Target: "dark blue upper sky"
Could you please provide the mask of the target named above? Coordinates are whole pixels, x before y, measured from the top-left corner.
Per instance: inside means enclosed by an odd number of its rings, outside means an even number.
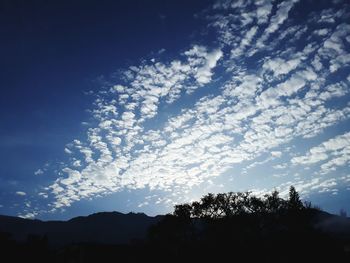
[[[336,212],[343,207],[348,209],[350,148],[349,122],[350,44],[350,10],[346,1],[126,1],[1,1],[0,6],[0,87],[0,213],[43,218],[66,218],[99,210],[144,211],[151,214],[168,212],[174,203],[195,199],[208,192],[253,190],[258,195],[277,187],[282,194],[293,183],[306,199],[310,199],[329,211]]]
[[[175,53],[191,43],[193,29],[202,22],[192,16],[208,6],[208,1],[150,1],[126,1],[58,1],[54,2],[40,1],[2,1],[0,11],[1,52],[0,69],[1,88],[0,105],[0,118],[2,123],[0,127],[0,157],[2,161],[0,168],[2,192],[13,191],[19,183],[32,184],[33,178],[27,178],[46,162],[59,160],[64,154],[62,146],[81,134],[81,122],[88,118],[86,110],[92,103],[91,97],[84,95],[85,92],[99,88],[99,77],[111,75],[117,70],[139,62],[143,58],[163,48]],[[181,20],[178,16],[181,11]]]

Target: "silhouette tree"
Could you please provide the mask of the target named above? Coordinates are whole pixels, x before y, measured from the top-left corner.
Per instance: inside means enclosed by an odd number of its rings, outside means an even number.
[[[250,263],[250,259],[259,260],[265,262],[280,262],[286,259],[284,255],[289,255],[287,262],[294,262],[305,255],[310,262],[316,259],[324,259],[322,255],[341,255],[343,247],[333,242],[333,239],[314,228],[315,218],[323,218],[322,211],[317,210],[309,203],[303,204],[296,190],[292,185],[289,190],[289,196],[287,200],[281,198],[276,190],[261,197],[254,196],[249,192],[234,192],[215,194],[210,193],[204,196],[198,201],[186,204],[177,205],[172,215],[167,215],[153,230],[158,237],[156,245],[161,251],[177,260],[191,259],[198,261],[216,260],[214,261],[226,260],[227,256],[243,257]]]
[[[279,192],[276,190],[275,190],[270,194],[272,195],[268,195],[268,194],[264,196],[265,198],[265,204],[267,212],[272,213],[276,213],[280,211],[285,208],[286,204],[285,200],[279,197]]]
[[[288,209],[293,211],[298,210],[300,210],[304,208],[304,206],[301,200],[300,199],[299,195],[294,186],[291,186],[289,190],[288,208]]]
[[[182,219],[189,219],[191,217],[192,213],[192,206],[189,204],[182,204],[180,205],[176,205],[174,211],[174,216],[175,216]]]
[[[260,198],[259,198],[255,196],[251,196],[249,200],[249,211],[252,213],[258,213],[258,214],[266,212],[267,208],[266,206],[266,202]]]
[[[215,203],[215,197],[212,193],[208,193],[208,194],[202,197],[201,200],[200,213],[200,217],[205,218],[214,218],[215,216],[215,212],[216,208]]]

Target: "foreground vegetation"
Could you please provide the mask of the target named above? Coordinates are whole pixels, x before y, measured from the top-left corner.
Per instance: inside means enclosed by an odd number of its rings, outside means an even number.
[[[152,244],[157,244],[165,254],[170,254],[175,257],[208,260],[224,260],[228,257],[232,259],[239,258],[249,261],[257,260],[265,262],[295,262],[307,260],[315,261],[328,259],[334,262],[342,262],[350,257],[343,249],[350,240],[341,240],[323,232],[317,228],[317,224],[322,221],[326,214],[317,208],[312,207],[311,203],[302,203],[295,188],[291,187],[289,193],[289,198],[285,200],[279,197],[279,193],[275,191],[260,198],[252,195],[248,192],[240,193],[208,194],[199,201],[188,204],[176,205],[173,215],[168,215],[157,225],[151,228],[150,235]]]
[[[291,186],[288,199],[281,199],[277,191],[259,198],[249,193],[240,193],[208,194],[199,201],[175,206],[174,213],[165,216],[155,225],[150,228],[147,240],[135,240],[128,244],[123,245],[91,244],[74,244],[59,248],[50,248],[44,237],[30,237],[26,243],[18,243],[3,235],[0,239],[3,255],[12,257],[11,263],[30,259],[36,262],[115,262],[122,260],[127,262],[146,261],[211,261],[215,262],[226,261],[234,262],[242,260],[250,262],[258,260],[262,262],[295,262],[312,261],[349,262],[350,256],[349,251],[350,240],[349,235],[337,235],[323,229],[324,222],[339,218],[312,207],[311,203],[302,203],[296,190]],[[344,222],[348,222],[348,218],[343,218]]]

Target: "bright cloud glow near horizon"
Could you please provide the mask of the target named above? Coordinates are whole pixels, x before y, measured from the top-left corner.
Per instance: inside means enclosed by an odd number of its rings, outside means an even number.
[[[93,71],[93,61],[80,60],[82,67],[92,68],[86,85],[87,74],[74,82],[78,86],[76,110],[82,113],[60,112],[61,119],[67,119],[64,139],[55,145],[63,155],[46,155],[23,170],[20,177],[8,176],[11,166],[1,171],[1,187],[9,189],[0,196],[0,213],[32,218],[55,219],[108,210],[144,212],[153,215],[171,212],[174,204],[195,200],[209,192],[250,191],[258,195],[277,189],[283,197],[291,185],[295,186],[303,198],[335,214],[342,208],[350,212],[350,94],[350,4],[345,1],[309,1],[305,0],[277,1],[262,0],[250,1],[207,1],[197,5],[193,2],[184,21],[180,21],[187,2],[181,0],[169,14],[159,6],[154,16],[161,29],[168,32],[163,37],[173,36],[166,46],[160,47],[158,41],[146,36],[144,42],[135,42],[132,47],[146,45],[139,57],[125,55],[124,61],[113,69]],[[35,112],[47,111],[46,107],[59,108],[75,101],[60,99],[51,106],[46,103],[36,105]],[[119,27],[115,29],[120,38],[125,34],[146,34],[137,30],[137,23],[119,32]],[[1,158],[21,167],[21,158],[28,156],[28,149],[37,145],[27,145],[27,154]],[[106,49],[96,44],[101,60],[113,52],[113,48]],[[4,156],[13,145],[4,142],[1,146]],[[72,76],[79,69],[66,68]],[[53,123],[54,119],[47,118],[44,126]],[[49,85],[40,91],[51,93]],[[66,88],[64,96],[69,96],[70,91]],[[98,27],[97,32],[104,32],[103,27]]]

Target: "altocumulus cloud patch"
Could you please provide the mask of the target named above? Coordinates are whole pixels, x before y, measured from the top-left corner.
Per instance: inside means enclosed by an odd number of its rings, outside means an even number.
[[[204,193],[212,184],[220,189],[235,189],[235,174],[249,174],[256,166],[269,165],[275,170],[282,170],[286,172],[283,176],[270,178],[261,186],[251,181],[251,188],[258,194],[276,187],[283,193],[292,183],[304,194],[337,189],[339,185],[349,185],[349,175],[337,173],[339,167],[349,167],[349,133],[327,133],[332,127],[349,122],[350,42],[349,6],[343,2],[335,1],[324,7],[317,7],[317,2],[294,1],[220,1],[215,3],[202,14],[207,23],[207,29],[215,32],[216,38],[212,41],[197,41],[171,60],[164,59],[164,55],[149,60],[121,71],[119,78],[96,93],[92,114],[95,121],[86,131],[86,139],[74,140],[64,148],[70,159],[59,172],[56,180],[46,187],[41,196],[52,197],[45,210],[55,211],[66,207],[77,201],[119,191],[145,189],[157,191],[157,195],[146,197],[139,207],[153,204],[166,206],[191,199],[193,188],[200,194]],[[293,169],[310,167],[318,166],[310,172],[311,176],[295,175]],[[296,145],[306,143],[311,147],[299,149]],[[173,109],[172,113],[165,118],[161,113]],[[230,177],[225,175],[233,169],[235,173]],[[31,217],[39,211],[30,211]],[[246,180],[241,175],[238,180]]]

